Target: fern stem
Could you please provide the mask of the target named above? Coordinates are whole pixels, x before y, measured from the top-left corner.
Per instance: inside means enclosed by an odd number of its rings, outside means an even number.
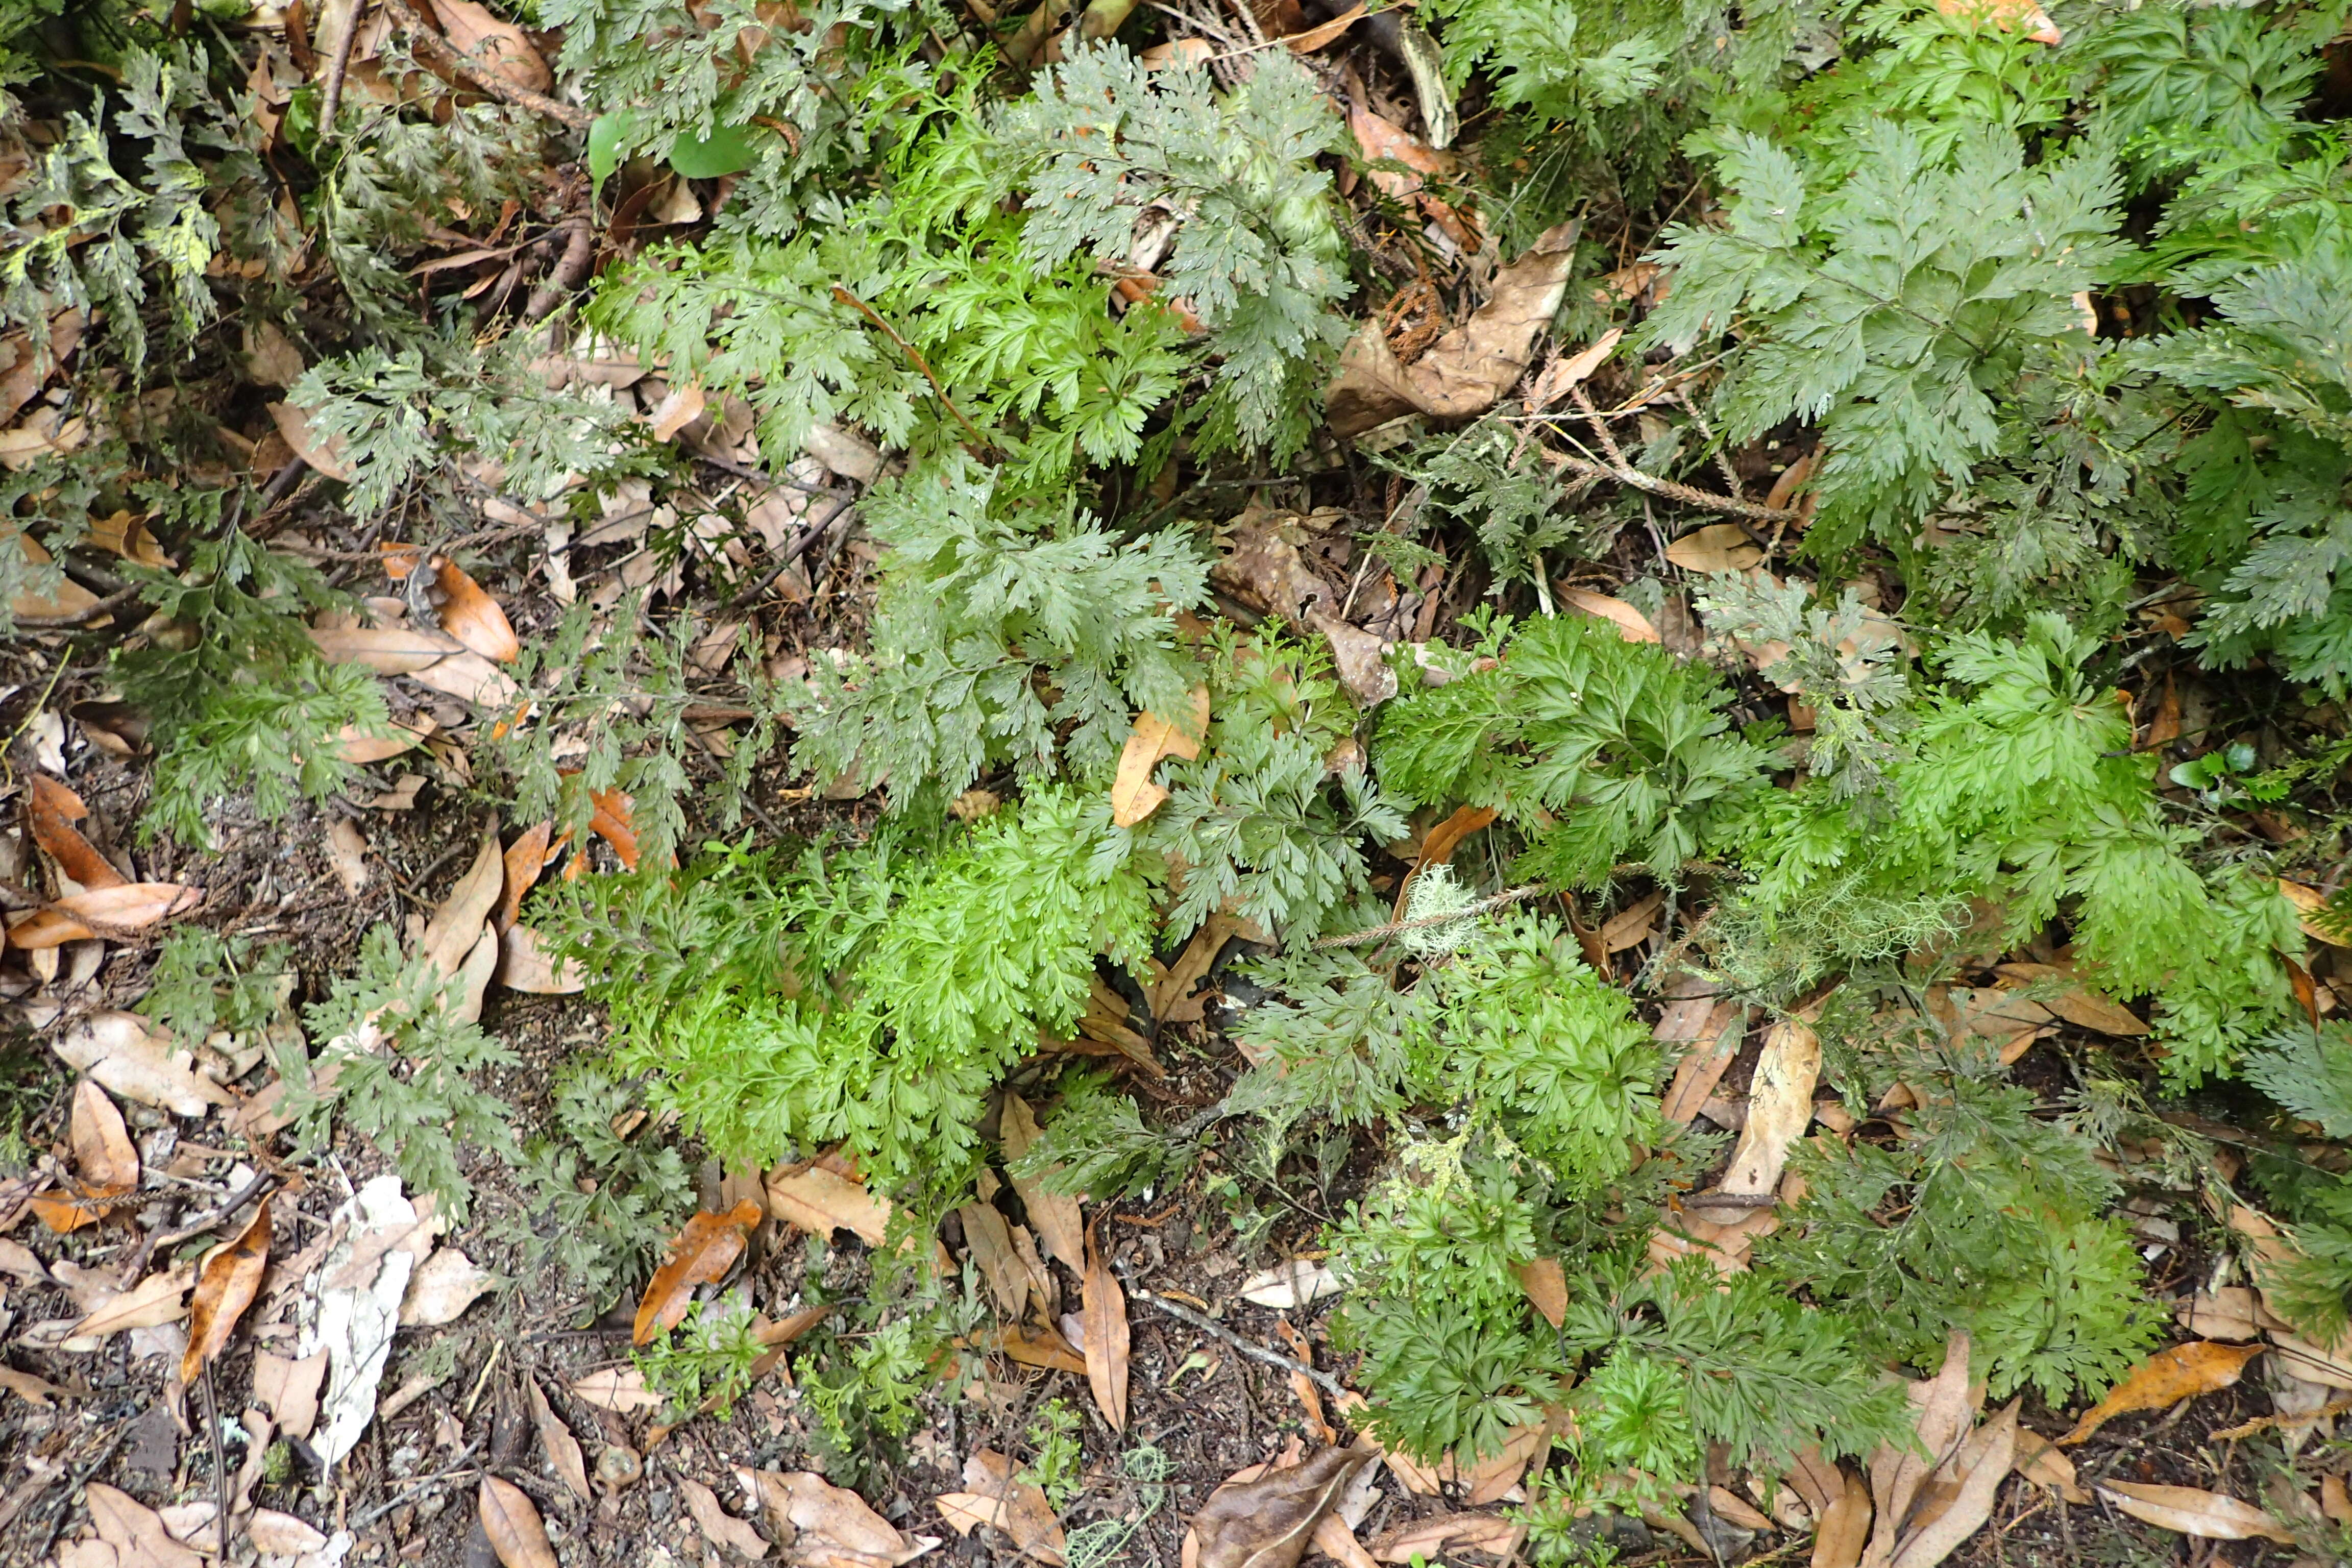
[[[1410,931],[1469,920],[1543,894],[1547,889],[1538,884],[1528,884],[1496,894],[1461,910],[1416,919],[1396,921],[1381,926],[1350,933],[1319,939],[1312,944],[1316,951],[1360,945]]]
[[[1658,496],[1693,506],[1766,521],[1784,522],[1796,521],[1801,514],[1791,509],[1776,508],[1703,490],[1671,480],[1660,479],[1628,467],[1613,467],[1546,447],[1543,453],[1553,464],[1595,479],[1609,479]]]

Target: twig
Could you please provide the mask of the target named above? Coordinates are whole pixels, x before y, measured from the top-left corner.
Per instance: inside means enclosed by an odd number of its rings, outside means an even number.
[[[322,85],[318,123],[321,139],[331,141],[353,44],[362,21],[365,0],[344,0],[340,5],[330,0],[334,15],[341,16],[341,25],[332,39]]]
[[[1675,481],[1660,479],[1625,466],[1612,467],[1544,447],[1543,454],[1550,462],[1594,479],[1609,479],[1654,495],[1695,506],[1761,521],[1784,522],[1797,521],[1801,514],[1792,509],[1776,508],[1699,489]]]
[[[1153,1306],[1168,1315],[1213,1337],[1249,1358],[1289,1373],[1303,1374],[1338,1398],[1350,1392],[1336,1377],[1247,1341],[1213,1320],[1129,1281],[1126,1288],[1128,1295]]]
[[[1543,894],[1547,889],[1533,884],[1506,890],[1457,910],[1410,920],[1394,921],[1385,925],[1363,931],[1319,939],[1311,945],[1318,950],[1353,946],[1379,941],[1404,931],[1466,921]]]
[[[586,215],[576,215],[564,220],[569,232],[564,251],[545,279],[529,296],[523,314],[524,321],[534,324],[551,315],[564,298],[585,279],[594,258],[595,247],[593,229]]]
[[[77,611],[58,616],[38,616],[18,615],[13,616],[15,626],[34,630],[68,629],[88,624],[124,606],[138,596],[141,588],[136,584],[126,585]]]
[[[220,1205],[184,1226],[157,1237],[150,1250],[175,1246],[210,1229],[236,1214],[257,1197],[274,1189],[281,1180],[278,1173],[260,1172]]]
[[[726,606],[730,611],[742,609],[764,592],[788,568],[854,507],[854,501],[845,498],[836,500],[832,509],[823,518],[803,525],[778,552],[775,559],[759,579],[737,595]]]
[[[891,340],[928,380],[941,403],[969,432],[983,452],[992,450],[992,445],[978,428],[953,402],[926,358],[917,348],[892,327],[868,304],[843,285],[835,282],[831,290],[837,300],[856,310]]]
[[[422,20],[408,0],[383,0],[385,7],[411,36],[412,42],[474,86],[514,106],[552,118],[575,130],[586,132],[593,121],[585,111],[540,94],[461,56],[446,39]]]

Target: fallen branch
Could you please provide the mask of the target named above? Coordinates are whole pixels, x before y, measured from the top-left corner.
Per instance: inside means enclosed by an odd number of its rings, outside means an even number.
[[[1338,1398],[1350,1392],[1334,1376],[1248,1341],[1210,1318],[1129,1282],[1125,1285],[1129,1298],[1147,1302],[1171,1317],[1217,1339],[1246,1357],[1287,1372],[1303,1374]]]
[[[1688,505],[1760,521],[1784,523],[1799,520],[1801,513],[1791,509],[1772,507],[1719,494],[1652,476],[1625,465],[1614,467],[1546,447],[1539,448],[1552,464],[1594,479],[1607,479]]]
[[[552,118],[577,131],[587,131],[593,120],[584,110],[559,101],[521,86],[492,70],[473,64],[418,15],[408,0],[383,0],[385,7],[403,26],[422,53],[474,86],[514,106]]]

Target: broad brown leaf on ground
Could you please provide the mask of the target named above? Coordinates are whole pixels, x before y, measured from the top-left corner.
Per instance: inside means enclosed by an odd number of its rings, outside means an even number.
[[[2160,1528],[2204,1539],[2236,1540],[2261,1537],[2292,1544],[2294,1537],[2273,1516],[2260,1509],[2226,1495],[2194,1488],[2110,1480],[2099,1483],[2098,1488],[2123,1512]]]
[[[1558,591],[1563,602],[1587,615],[1612,622],[1623,640],[1641,643],[1658,643],[1661,639],[1655,626],[1634,606],[1620,599],[1586,589],[1562,588]]]
[[[1374,1540],[1369,1551],[1379,1563],[1409,1563],[1417,1556],[1431,1562],[1446,1550],[1481,1552],[1502,1558],[1520,1527],[1508,1519],[1497,1515],[1475,1512],[1437,1515],[1391,1530]]]
[[[456,977],[480,941],[484,927],[498,904],[504,885],[505,865],[495,827],[486,834],[471,865],[429,919],[418,947],[422,955],[432,960],[444,976]]]
[[[636,870],[640,857],[639,840],[633,821],[634,798],[616,789],[591,791],[593,809],[589,826],[591,832],[606,841],[626,870]]]
[[[1580,228],[1572,220],[1549,230],[1515,260],[1496,272],[1488,300],[1465,323],[1444,333],[1410,368],[1400,364],[1378,321],[1368,322],[1347,345],[1327,398],[1327,419],[1334,433],[1345,438],[1415,410],[1443,419],[1482,414],[1511,389],[1530,363],[1538,338],[1549,328],[1562,300]]]
[[[2180,1401],[2237,1384],[2247,1363],[2264,1349],[2260,1344],[2231,1345],[2206,1341],[2162,1350],[2141,1363],[2097,1405],[2084,1414],[2071,1431],[2055,1440],[2061,1447],[2082,1443],[2115,1416],[2132,1412],[2167,1407]]]
[[[645,1293],[634,1323],[632,1343],[646,1344],[656,1332],[676,1327],[688,1314],[695,1287],[720,1279],[743,1253],[750,1234],[763,1217],[758,1205],[747,1198],[724,1215],[703,1211],[691,1217],[672,1243],[668,1259],[656,1270]]]
[[[1148,999],[1154,1016],[1160,1024],[1201,1021],[1210,994],[1195,989],[1210,972],[1227,942],[1242,931],[1243,921],[1229,914],[1218,910],[1210,914],[1151,990]],[[1065,1258],[1075,1272],[1082,1272],[1082,1266]]]
[[[520,658],[520,645],[509,621],[495,599],[457,565],[446,557],[434,558],[436,584],[443,601],[437,610],[442,628],[468,649],[498,663],[511,663]]]
[[[1081,1277],[1085,1272],[1083,1220],[1079,1199],[1073,1194],[1050,1191],[1041,1177],[1014,1176],[1012,1181],[1047,1253]],[[1007,1164],[1019,1161],[1042,1136],[1033,1110],[1018,1094],[1006,1093],[1000,1126]]]
[[[2047,1438],[2021,1426],[2018,1431],[2012,1465],[2018,1476],[2058,1495],[2070,1504],[2085,1505],[2095,1500],[2078,1485],[2074,1462]]]
[[[184,1116],[203,1117],[212,1107],[228,1103],[233,1097],[218,1085],[190,1069],[191,1053],[171,1049],[167,1039],[151,1033],[142,1018],[128,1012],[110,1011],[94,1014],[51,1037],[50,1045],[58,1058],[123,1098]]]
[[[1935,1377],[1908,1384],[1906,1392],[1913,1408],[1916,1443],[1882,1444],[1871,1458],[1869,1479],[1874,1522],[1862,1562],[1878,1568],[1891,1563],[1920,1490],[1971,1426],[1980,1391],[1970,1384],[1971,1341],[1966,1332],[1956,1332],[1948,1337],[1945,1360]]]
[[[1546,1321],[1556,1329],[1563,1324],[1569,1299],[1563,1266],[1558,1258],[1538,1258],[1517,1266],[1516,1271],[1526,1295]]]
[[[571,1384],[572,1394],[596,1407],[624,1415],[657,1409],[665,1403],[662,1395],[647,1387],[641,1372],[635,1367],[604,1369],[589,1373]]]
[[[997,1332],[990,1342],[1017,1363],[1047,1370],[1066,1372],[1083,1376],[1088,1373],[1086,1361],[1057,1331],[1009,1326]]]
[[[536,1377],[525,1377],[525,1390],[535,1426],[552,1468],[565,1486],[583,1500],[593,1500],[587,1477],[583,1452],[574,1435],[554,1412]]]
[[[518,1486],[493,1476],[483,1477],[478,1498],[479,1521],[502,1568],[560,1568],[536,1506]]]
[[[1817,1525],[1809,1568],[1855,1568],[1860,1563],[1870,1533],[1874,1516],[1869,1489],[1860,1478],[1842,1471],[1842,1490],[1825,1508]]]
[[[57,861],[63,873],[86,889],[122,886],[127,880],[73,825],[88,816],[86,805],[73,790],[40,773],[28,775],[26,822],[36,843]]]
[[[552,827],[551,822],[542,821],[524,830],[502,853],[503,872],[501,892],[490,916],[491,923],[502,934],[516,924],[522,900],[535,885],[548,858]]]
[[[1316,1530],[1360,1467],[1375,1457],[1370,1448],[1327,1448],[1301,1463],[1238,1485],[1230,1483],[1217,1489],[1190,1521],[1199,1543],[1198,1568],[1293,1568],[1302,1556]]]
[[[493,1282],[463,1251],[454,1247],[439,1247],[415,1268],[402,1300],[398,1319],[401,1327],[440,1326],[455,1321]]]
[[[700,1482],[682,1478],[678,1483],[697,1528],[712,1545],[730,1550],[753,1562],[765,1557],[769,1544],[749,1522],[728,1514],[714,1492]]]
[[[2018,1403],[2014,1401],[1976,1430],[1937,1478],[1955,1489],[1935,1517],[1916,1522],[1906,1531],[1893,1560],[1893,1568],[1936,1568],[1989,1521],[2001,1484],[2011,1470],[2017,1432]]]
[[[471,68],[490,72],[530,91],[544,92],[552,83],[548,67],[521,28],[495,16],[477,0],[432,0],[432,8],[452,49]]]
[[[128,883],[68,895],[21,917],[8,927],[7,944],[26,951],[57,947],[68,942],[110,937],[139,931],[197,908],[204,896],[198,889],[170,882]]]
[[[1083,1280],[1083,1317],[1086,1331],[1085,1357],[1090,1388],[1107,1420],[1116,1431],[1123,1432],[1127,1422],[1129,1368],[1129,1331],[1124,1292],[1098,1247],[1093,1248]]]
[[[874,1511],[856,1492],[829,1484],[820,1476],[807,1472],[782,1473],[739,1468],[736,1474],[758,1493],[770,1531],[782,1544],[785,1560],[798,1568],[894,1568],[924,1554],[939,1543],[939,1537],[904,1535]]]
[[[1205,684],[1195,686],[1189,695],[1189,711],[1172,719],[1147,710],[1139,714],[1121,752],[1110,795],[1113,823],[1119,827],[1131,827],[1147,819],[1168,796],[1168,792],[1153,781],[1153,773],[1160,761],[1171,755],[1189,760],[1197,758],[1210,719],[1210,693]]]
[[[77,1088],[70,1114],[69,1135],[75,1161],[76,1188],[34,1197],[30,1205],[37,1215],[50,1230],[63,1234],[98,1221],[112,1211],[105,1200],[133,1193],[140,1182],[140,1161],[119,1110],[96,1082],[86,1079]]]
[[[1666,559],[1686,570],[1706,574],[1741,572],[1761,563],[1765,551],[1751,539],[1745,529],[1736,523],[1717,523],[1700,527],[1678,537],[1665,551]]]
[[[207,1559],[170,1537],[160,1515],[116,1488],[94,1481],[87,1483],[83,1499],[99,1541],[112,1548],[120,1568],[204,1568]]]
[[[498,960],[494,978],[508,989],[530,994],[574,994],[585,990],[585,974],[576,963],[550,952],[550,944],[532,928],[517,923],[498,938]]]
[[[1771,1192],[1777,1186],[1790,1146],[1811,1121],[1813,1094],[1821,1066],[1821,1046],[1814,1030],[1799,1020],[1788,1018],[1769,1030],[1751,1084],[1747,1121],[1718,1191],[1756,1197]]]
[[[991,1204],[975,1202],[961,1205],[955,1212],[961,1224],[966,1245],[1005,1319],[1017,1321],[1025,1315],[1031,1289],[1029,1274],[1014,1246],[1009,1226],[1003,1214]]]
[[[266,1196],[258,1202],[246,1228],[235,1238],[210,1250],[200,1266],[194,1297],[191,1301],[188,1342],[180,1368],[182,1384],[193,1384],[203,1367],[219,1356],[239,1320],[257,1294],[267,1268],[270,1232],[270,1199]]]
[[[1052,1568],[1061,1568],[1066,1560],[1066,1541],[1043,1489],[1035,1484],[1021,1481],[1012,1462],[1001,1453],[983,1448],[966,1460],[962,1472],[965,1490],[940,1495],[934,1501],[946,1521],[962,1536],[982,1524],[1002,1531],[1018,1549]]]
[[[110,1298],[73,1325],[69,1339],[90,1339],[135,1328],[158,1326],[185,1317],[188,1309],[183,1299],[194,1281],[194,1268],[184,1267],[155,1273],[128,1290]]]
[[[871,1247],[880,1247],[885,1237],[891,1207],[887,1200],[871,1194],[865,1186],[821,1165],[795,1172],[772,1171],[763,1178],[769,1210],[775,1217],[811,1234],[829,1237],[835,1229],[847,1229]]]

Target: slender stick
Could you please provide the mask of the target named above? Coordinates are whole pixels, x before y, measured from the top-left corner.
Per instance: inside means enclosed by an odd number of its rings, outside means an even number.
[[[326,70],[323,79],[319,120],[320,135],[326,140],[332,140],[352,51],[362,15],[365,0],[329,0],[328,18],[340,18],[340,26],[331,39]]]
[[[843,285],[835,283],[831,290],[837,300],[856,310],[893,342],[929,383],[940,402],[968,431],[984,452],[992,448],[992,445],[978,428],[952,401],[938,376],[923,354],[865,301]]]
[[[1792,509],[1775,508],[1695,489],[1678,482],[1656,478],[1627,466],[1612,467],[1546,447],[1543,452],[1549,462],[1591,478],[1612,479],[1654,495],[1690,505],[1765,521],[1787,522],[1798,520],[1801,514]]]
[[[1285,1371],[1303,1374],[1338,1398],[1349,1392],[1336,1377],[1244,1339],[1215,1321],[1130,1282],[1126,1287],[1129,1297],[1147,1302],[1170,1316],[1215,1338],[1247,1357]]]

